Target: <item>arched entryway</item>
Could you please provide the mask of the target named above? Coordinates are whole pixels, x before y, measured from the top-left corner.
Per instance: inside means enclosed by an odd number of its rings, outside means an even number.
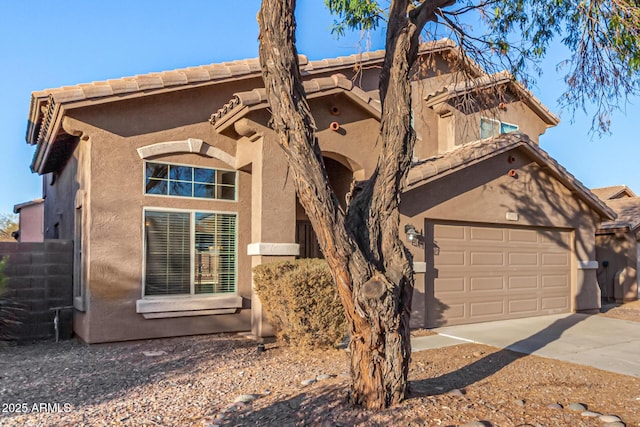
[[[346,160],[340,161],[325,156],[323,158],[329,181],[331,187],[335,193],[342,208],[346,209],[346,197],[350,189],[354,177],[354,173],[347,165]],[[311,224],[303,208],[296,197],[296,241],[300,246],[300,253],[299,258],[324,258],[319,247],[316,235],[312,228]]]

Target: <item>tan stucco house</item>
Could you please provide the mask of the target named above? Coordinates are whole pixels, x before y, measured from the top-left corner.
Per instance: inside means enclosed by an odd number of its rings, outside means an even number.
[[[594,189],[591,191],[602,200],[618,215],[614,221],[606,221],[599,225],[596,234],[597,258],[599,262],[598,279],[603,300],[620,303],[636,300],[640,295],[640,290],[638,284],[638,271],[640,271],[640,198],[627,186],[622,185]]]
[[[270,118],[261,79],[259,63],[255,58],[35,92],[32,97],[27,140],[36,147],[32,170],[44,176],[45,237],[75,240],[74,331],[86,343],[249,330],[261,337],[271,333],[252,289],[251,267],[265,262],[320,255],[314,233],[296,197],[283,155],[268,124]],[[599,309],[600,303],[594,235],[599,223],[615,218],[615,213],[538,147],[538,136],[559,120],[520,84],[505,74],[488,76],[473,64],[466,66],[472,77],[466,79],[449,64],[461,56],[456,46],[446,39],[423,46],[423,62],[413,84],[414,125],[418,138],[412,168],[402,200],[402,227],[415,260],[416,286],[413,308],[413,327],[426,327]],[[375,168],[380,111],[377,83],[383,51],[317,61],[300,58],[304,84],[318,129],[317,134],[332,187],[343,201],[353,180],[367,179]]]

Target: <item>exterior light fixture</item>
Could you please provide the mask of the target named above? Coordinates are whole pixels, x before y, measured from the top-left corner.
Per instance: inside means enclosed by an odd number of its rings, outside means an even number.
[[[417,245],[418,243],[419,237],[421,237],[421,233],[417,231],[415,227],[411,224],[407,224],[404,228],[404,231],[406,235],[408,241],[412,243],[412,245]]]

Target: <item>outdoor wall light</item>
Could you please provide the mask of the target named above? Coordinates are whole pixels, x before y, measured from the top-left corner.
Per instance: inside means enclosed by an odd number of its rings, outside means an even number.
[[[404,231],[406,235],[408,241],[412,243],[412,245],[417,245],[418,243],[418,238],[421,237],[421,233],[417,231],[415,227],[411,224],[407,224],[404,228]]]

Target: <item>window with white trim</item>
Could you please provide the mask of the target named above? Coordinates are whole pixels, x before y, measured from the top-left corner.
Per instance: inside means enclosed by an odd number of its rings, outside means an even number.
[[[480,123],[480,138],[482,139],[496,136],[502,134],[513,132],[519,129],[518,125],[508,123],[493,119],[486,118],[482,117]]]
[[[233,213],[223,213],[184,211],[145,210],[145,275],[144,296],[229,294],[236,292],[237,267],[237,216]]]
[[[228,200],[236,200],[236,172],[232,171],[156,162],[145,162],[145,194]]]

